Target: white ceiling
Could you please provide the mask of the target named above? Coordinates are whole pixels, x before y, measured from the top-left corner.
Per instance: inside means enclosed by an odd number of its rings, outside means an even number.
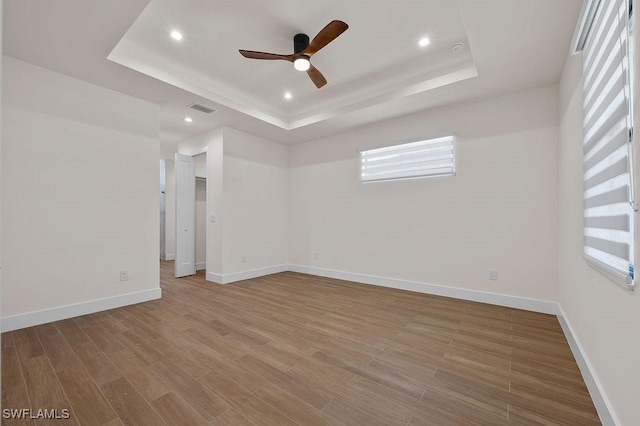
[[[161,140],[169,148],[178,141],[224,124],[287,144],[316,139],[370,123],[457,102],[472,100],[558,82],[583,0],[377,0],[327,0],[312,2],[289,0],[236,0],[232,2],[219,0],[62,0],[4,0],[4,54],[15,58],[141,98],[161,105]],[[297,71],[286,61],[261,61],[242,58],[237,49],[257,50],[285,54],[293,52],[292,37],[300,31],[312,37],[333,18],[346,21],[351,27],[311,59],[315,66],[323,72],[329,84],[317,90],[306,75]],[[211,116],[187,109],[195,101],[218,109]],[[451,43],[464,41],[466,48],[456,55],[450,51]],[[175,28],[185,34],[182,42],[175,42],[168,33]],[[431,45],[421,49],[416,42],[425,35],[431,39]],[[282,96],[288,90],[295,96],[288,102]],[[185,115],[193,117],[194,123],[184,123]]]
[[[442,85],[476,75],[469,48],[453,54],[449,47],[455,42],[467,43],[464,27],[456,2],[449,0],[404,0],[400,8],[398,2],[380,1],[373,9],[371,0],[329,0],[314,2],[302,2],[295,0],[208,2],[197,0],[153,0],[127,32],[110,55],[109,59],[197,94],[287,130],[327,120],[348,111],[353,111],[384,102],[391,98],[405,97],[435,87],[434,78]],[[238,53],[239,48],[287,54],[293,53],[293,35],[306,32],[311,38],[333,19],[345,20],[351,28],[315,55],[312,60],[315,66],[323,72],[330,83],[320,89],[316,88],[305,73],[296,72],[290,62],[248,60]],[[185,37],[178,43],[169,36],[172,30],[179,30]],[[421,49],[416,42],[426,36],[433,40],[429,46]],[[293,93],[293,100],[283,99],[284,92]],[[418,84],[431,80],[431,85]]]

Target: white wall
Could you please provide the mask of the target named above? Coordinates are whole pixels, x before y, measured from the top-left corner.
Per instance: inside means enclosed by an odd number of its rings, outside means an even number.
[[[568,57],[560,85],[560,130],[559,175],[559,302],[565,317],[579,343],[603,394],[616,423],[620,425],[636,425],[639,421],[638,397],[640,393],[640,370],[637,365],[640,354],[640,294],[621,288],[588,266],[582,257],[583,250],[582,117],[582,55]],[[636,109],[636,123],[640,123],[640,118]],[[640,94],[636,91],[636,99],[640,99]],[[636,57],[637,70],[640,65]],[[636,188],[640,182],[637,178]]]
[[[264,268],[284,267],[287,263],[287,147],[234,129],[223,127],[181,142],[179,146],[179,152],[188,155],[194,155],[207,150],[207,202],[210,215],[215,216],[215,224],[208,220],[207,239],[208,279],[218,282],[228,282],[243,278],[245,273],[258,270],[264,272]]]
[[[223,270],[225,275],[287,264],[288,176],[288,154],[286,146],[230,128],[224,128],[224,232],[224,251]]]
[[[136,293],[159,297],[159,213],[158,177],[159,173],[158,106],[13,59],[5,57],[3,65],[3,116],[6,122],[2,129],[2,221],[3,283],[1,300],[5,326],[37,317],[52,320],[47,315],[27,315],[39,311],[60,315],[70,311],[55,309],[69,305],[90,303],[107,298],[123,302],[122,295]],[[120,282],[120,270],[129,270],[129,281]]]
[[[374,124],[353,132],[291,147],[289,179],[290,202],[289,263],[310,267],[497,293],[554,302],[557,297],[557,163],[558,125],[557,86],[553,85],[471,104],[457,105],[391,121]],[[449,134],[456,133],[456,177],[363,184],[359,182],[359,150]],[[489,268],[499,269],[499,281],[488,281]]]

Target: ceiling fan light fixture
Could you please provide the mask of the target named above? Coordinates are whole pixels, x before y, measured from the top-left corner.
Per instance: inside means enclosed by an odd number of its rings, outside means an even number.
[[[310,58],[316,53],[334,40],[349,28],[345,22],[337,20],[333,20],[328,24],[309,42],[309,37],[305,34],[299,33],[294,36],[294,53],[288,55],[246,50],[238,50],[243,57],[251,59],[270,60],[284,60],[294,63],[294,68],[299,71],[306,72],[308,76],[316,87],[319,89],[327,84],[327,80],[318,69],[311,65]]]
[[[310,69],[311,65],[309,58],[306,56],[300,56],[294,60],[294,67],[296,70],[304,72]]]

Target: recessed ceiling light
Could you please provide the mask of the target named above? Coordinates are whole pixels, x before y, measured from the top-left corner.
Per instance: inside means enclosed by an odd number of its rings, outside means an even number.
[[[418,45],[421,47],[425,47],[430,44],[430,39],[425,37],[423,38],[422,38],[418,41]]]
[[[189,123],[193,122],[193,119],[190,117],[185,117],[184,120],[185,122]]]
[[[289,92],[285,92],[284,97],[285,99],[289,100],[293,98],[293,95]]]
[[[170,35],[173,39],[178,41],[182,40],[183,36],[181,33],[175,30],[174,30],[172,31],[171,31]]]

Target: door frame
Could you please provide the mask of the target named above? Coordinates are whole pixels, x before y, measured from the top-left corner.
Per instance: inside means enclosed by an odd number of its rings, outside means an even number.
[[[205,210],[206,214],[205,227],[205,236],[207,237],[205,243],[205,258],[206,264],[205,273],[205,277],[209,276],[210,269],[209,254],[209,241],[208,237],[210,229],[210,216],[209,183],[209,147],[203,147],[186,153],[177,152],[177,154],[194,157],[199,155],[206,154],[206,170],[207,184]],[[176,228],[176,235],[178,231],[177,220],[177,213],[174,218],[176,222],[175,230]],[[194,268],[195,266],[195,248],[194,250]],[[176,256],[177,254],[177,237],[176,239]],[[176,198],[176,211],[177,209],[177,196]],[[195,234],[194,236],[194,244],[195,242]],[[195,179],[194,184],[195,186]]]

